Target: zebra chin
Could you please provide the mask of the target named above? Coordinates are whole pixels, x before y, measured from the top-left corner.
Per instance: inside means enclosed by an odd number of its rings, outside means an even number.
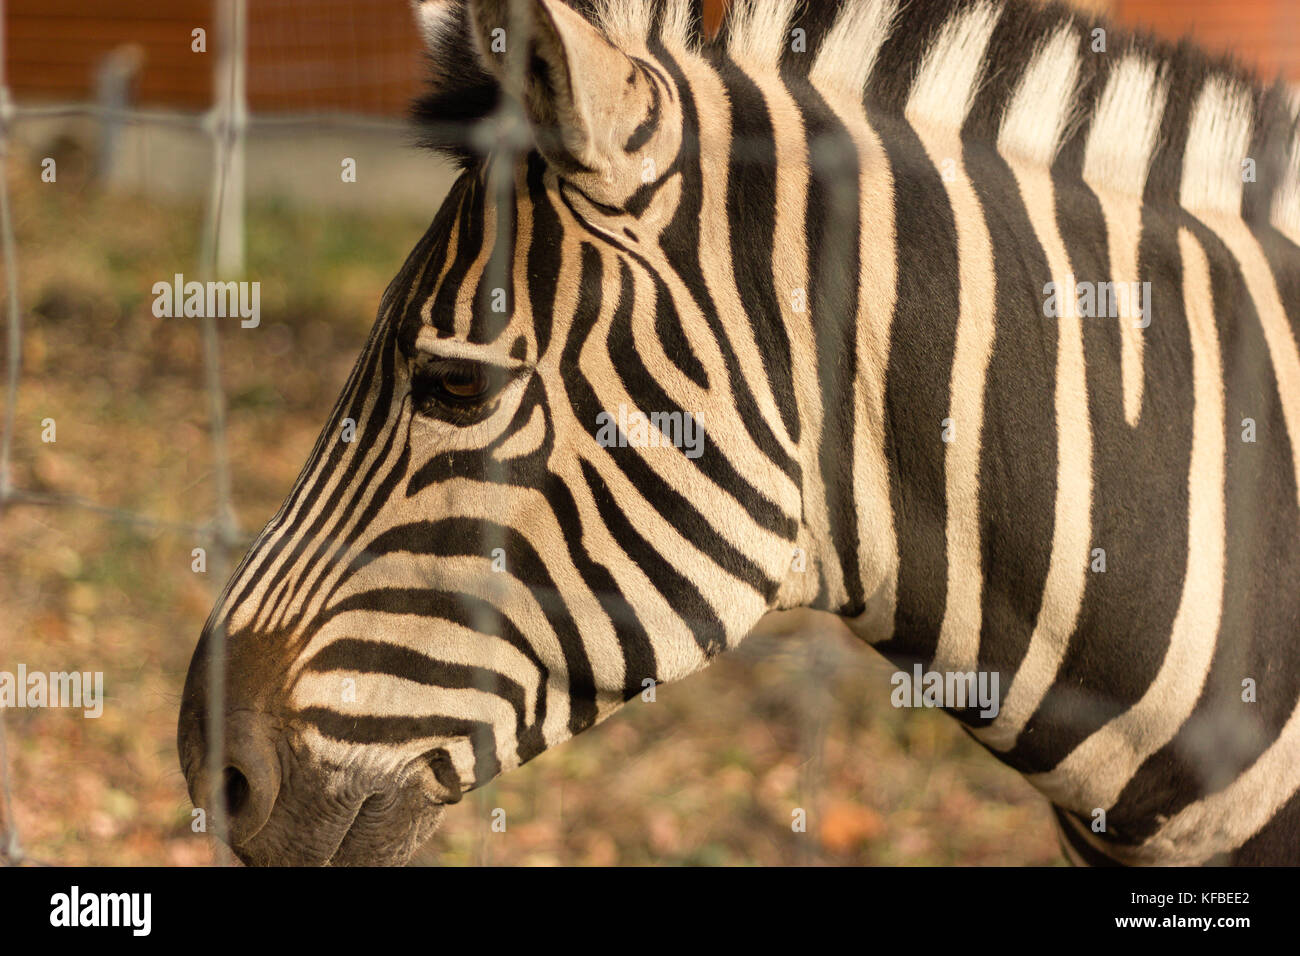
[[[432,834],[441,820],[444,807],[429,802],[419,790],[407,790],[372,794],[355,806],[313,806],[273,813],[265,826],[242,842],[231,840],[231,849],[244,864],[250,866],[403,866]],[[306,828],[300,812],[315,812]]]

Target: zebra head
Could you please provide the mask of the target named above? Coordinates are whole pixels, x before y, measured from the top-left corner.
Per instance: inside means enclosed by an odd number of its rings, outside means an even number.
[[[739,299],[737,274],[754,267],[729,248],[726,218],[729,153],[722,86],[686,39],[691,18],[672,4],[609,7],[599,21],[558,1],[426,0],[415,5],[432,63],[435,87],[419,113],[436,147],[464,152],[462,172],[430,227],[385,293],[373,331],[294,489],[241,562],[207,621],[186,681],[178,732],[181,761],[197,807],[223,793],[232,848],[246,863],[403,863],[462,794],[591,726],[654,683],[680,678],[740,641],[768,609],[807,603],[797,549],[811,547],[801,521],[801,472],[789,357],[778,317]]]

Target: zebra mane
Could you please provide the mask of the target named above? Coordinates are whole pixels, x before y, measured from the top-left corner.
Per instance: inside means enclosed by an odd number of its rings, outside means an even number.
[[[1174,44],[1053,2],[1004,0],[731,0],[716,35],[707,37],[702,26],[702,0],[565,0],[619,46],[655,43],[712,58],[729,57],[751,69],[764,67],[846,89],[882,113],[918,119],[1062,170],[1084,173],[1118,190],[1276,224],[1291,236],[1300,233],[1300,97],[1279,79],[1268,86],[1232,56],[1209,54],[1188,39]],[[424,21],[432,88],[412,108],[422,144],[468,164],[473,155],[465,130],[494,110],[500,90],[478,60],[463,0],[445,0],[441,15]],[[1045,112],[1015,99],[1024,86],[1059,104],[1060,110]],[[1071,68],[1058,70],[1048,53],[1062,55]],[[1246,160],[1253,164],[1253,176],[1242,175]],[[948,74],[968,82],[945,83]],[[1123,82],[1107,82],[1123,70]]]

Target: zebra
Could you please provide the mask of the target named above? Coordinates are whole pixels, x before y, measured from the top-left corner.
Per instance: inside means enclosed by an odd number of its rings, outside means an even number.
[[[601,721],[652,684],[681,679],[733,648],[771,611],[805,607],[837,615],[902,673],[1000,677],[992,708],[934,697],[996,758],[1016,769],[1052,803],[1064,854],[1076,864],[1300,863],[1300,98],[1188,43],[1171,45],[1063,7],[1016,0],[734,0],[712,37],[691,0],[416,0],[432,83],[414,111],[424,144],[458,161],[459,179],[382,298],[375,326],[296,485],[236,569],[205,625],[184,687],[177,737],[181,761],[196,807],[223,793],[232,850],[247,864],[404,864],[463,794]],[[668,434],[690,420],[701,432],[697,455]]]

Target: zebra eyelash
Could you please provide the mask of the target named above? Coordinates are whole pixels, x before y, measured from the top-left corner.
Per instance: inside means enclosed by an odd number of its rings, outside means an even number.
[[[490,417],[499,408],[502,391],[523,371],[522,367],[508,368],[479,360],[429,355],[425,353],[414,358],[411,371],[411,391],[412,409],[417,415],[463,427],[479,423]],[[473,397],[456,393],[452,383],[468,379],[482,379],[482,393]]]

